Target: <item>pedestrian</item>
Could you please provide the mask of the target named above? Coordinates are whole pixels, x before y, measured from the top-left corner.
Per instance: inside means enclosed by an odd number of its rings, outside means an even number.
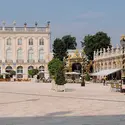
[[[104,76],[103,79],[103,84],[105,87],[106,83],[106,76]]]

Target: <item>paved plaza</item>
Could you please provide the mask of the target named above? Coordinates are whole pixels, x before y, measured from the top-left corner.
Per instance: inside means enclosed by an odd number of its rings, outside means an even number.
[[[81,87],[80,84],[66,84],[66,92],[55,92],[51,90],[51,84],[49,83],[44,84],[42,83],[15,83],[9,82],[7,83],[0,83],[0,125],[125,125],[125,94],[123,93],[115,92],[111,92],[110,87],[108,86],[104,86],[101,84],[86,84],[86,87]]]

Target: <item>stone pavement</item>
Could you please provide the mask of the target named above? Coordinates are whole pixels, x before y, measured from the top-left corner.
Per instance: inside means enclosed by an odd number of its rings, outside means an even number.
[[[51,84],[33,83],[14,83],[8,82],[10,83],[0,83],[0,125],[125,125],[125,94],[123,93],[115,92],[111,92],[111,91],[109,86],[104,86],[101,84],[86,84],[86,87],[81,87],[80,84],[66,84],[66,92],[55,92],[51,90]]]

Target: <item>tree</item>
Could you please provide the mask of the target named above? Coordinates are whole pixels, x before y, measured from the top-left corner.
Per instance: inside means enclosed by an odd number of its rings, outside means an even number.
[[[8,73],[10,73],[10,77],[13,77],[13,75],[16,75],[16,71],[12,70]]]
[[[48,64],[48,69],[51,76],[55,79],[57,75],[57,73],[59,69],[63,64],[63,62],[56,58],[53,58]]]
[[[66,35],[62,37],[62,41],[65,43],[67,51],[69,49],[76,49],[77,43],[76,42],[76,38],[71,36],[72,35]]]
[[[64,69],[63,64],[58,70],[56,76],[55,83],[58,85],[62,85],[66,84],[65,77],[63,69]]]
[[[106,33],[102,32],[98,32],[94,35],[88,35],[84,37],[84,42],[80,42],[82,43],[82,47],[84,47],[84,50],[89,60],[93,60],[93,55],[94,51],[98,50],[96,49],[107,48],[108,46],[111,47],[110,38]]]
[[[39,70],[38,72],[38,69],[30,69],[32,70],[28,70],[28,74],[31,76],[32,76],[33,79],[33,76],[38,74]]]
[[[54,40],[53,48],[53,52],[54,58],[58,58],[59,60],[63,61],[64,57],[67,57],[67,51],[65,43],[60,39],[58,38]]]

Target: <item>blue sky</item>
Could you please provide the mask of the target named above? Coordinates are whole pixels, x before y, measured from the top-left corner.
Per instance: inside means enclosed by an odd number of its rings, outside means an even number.
[[[33,26],[35,21],[37,21],[40,27],[46,25],[46,22],[49,21],[51,22],[52,42],[55,38],[59,37],[62,37],[63,35],[72,34],[70,35],[77,37],[78,47],[80,47],[80,41],[83,40],[84,36],[88,34],[93,34],[97,32],[98,31],[103,31],[107,33],[111,38],[113,46],[114,45],[118,43],[119,45],[120,36],[125,33],[125,0],[0,0],[0,21],[5,20],[7,24],[5,25],[11,26],[14,19],[15,20],[16,20],[18,26],[23,26],[24,22],[27,22],[28,26]]]

